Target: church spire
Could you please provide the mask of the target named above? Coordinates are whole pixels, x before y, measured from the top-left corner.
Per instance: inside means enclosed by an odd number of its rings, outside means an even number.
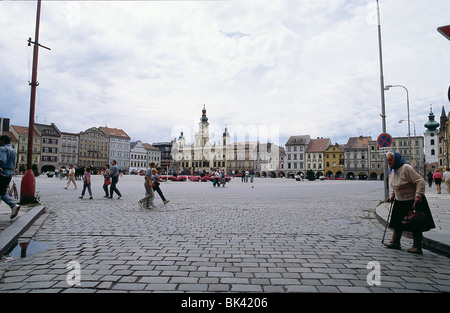
[[[435,132],[436,132],[436,130],[439,126],[439,122],[435,121],[435,115],[432,110],[432,106],[430,104],[430,112],[428,118],[429,116],[429,120],[428,122],[424,124],[425,128],[427,128],[427,129],[426,133]]]
[[[201,121],[202,123],[206,124],[208,123],[208,119],[206,115],[206,111],[205,104],[203,105],[202,116]]]

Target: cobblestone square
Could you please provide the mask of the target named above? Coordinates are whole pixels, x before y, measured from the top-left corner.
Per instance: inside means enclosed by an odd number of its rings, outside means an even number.
[[[375,217],[374,210],[383,197],[383,181],[300,181],[285,179],[255,179],[254,183],[243,183],[237,177],[219,189],[206,182],[165,182],[160,186],[170,203],[164,205],[157,194],[155,202],[157,209],[141,209],[136,201],[144,196],[143,176],[123,176],[117,186],[123,195],[122,199],[103,199],[102,180],[100,176],[93,176],[93,199],[79,199],[82,183],[77,180],[78,190],[71,185],[67,191],[63,187],[66,181],[40,175],[37,179],[37,189],[41,203],[47,207],[43,222],[32,238],[37,242],[48,244],[48,249],[3,264],[0,292],[29,292],[33,291],[68,292],[256,292],[334,292],[338,293],[415,292],[450,292],[450,258],[425,250],[423,255],[413,255],[406,252],[413,240],[403,237],[401,251],[386,249],[381,243],[384,228]],[[372,268],[368,267],[370,261],[380,265],[380,285],[369,285]],[[69,285],[73,272],[67,266],[72,260],[79,264],[79,285]],[[6,209],[2,202],[0,209]]]

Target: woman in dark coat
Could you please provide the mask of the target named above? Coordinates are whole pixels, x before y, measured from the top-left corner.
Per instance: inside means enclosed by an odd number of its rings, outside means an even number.
[[[386,200],[390,202],[395,200],[389,227],[394,229],[392,241],[386,244],[388,248],[397,249],[401,249],[400,242],[403,231],[413,231],[413,247],[406,251],[418,254],[422,254],[422,248],[423,232],[435,228],[435,226],[428,203],[425,196],[425,181],[404,159],[398,152],[388,152],[386,156],[389,167],[389,179],[392,190],[391,196]],[[421,212],[426,216],[423,223],[413,229],[407,224],[402,223],[404,217],[414,208],[416,211]]]

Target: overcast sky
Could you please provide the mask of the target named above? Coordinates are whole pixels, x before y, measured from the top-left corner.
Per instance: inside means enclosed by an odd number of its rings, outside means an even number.
[[[63,131],[79,133],[93,126],[106,126],[124,129],[132,139],[151,143],[174,139],[182,128],[189,143],[197,129],[204,103],[211,127],[211,140],[219,140],[227,123],[235,139],[267,138],[283,146],[290,135],[307,135],[331,138],[333,142],[346,143],[349,137],[362,135],[376,138],[382,131],[380,77],[377,30],[376,1],[362,0],[231,0],[227,1],[42,1],[40,43],[53,50],[40,49],[39,58],[36,118],[39,123],[54,123]],[[450,24],[450,0],[380,0],[385,84],[400,84],[408,88],[410,97],[410,113],[418,134],[423,134],[431,103],[438,120],[444,105],[447,113],[450,108],[447,92],[450,84],[450,41],[437,32],[436,27]],[[28,126],[33,48],[26,45],[28,37],[34,38],[36,14],[36,1],[0,1],[0,117],[8,117],[14,125]],[[387,131],[394,136],[407,136],[407,123],[399,124],[398,120],[407,119],[406,92],[399,87],[386,92]]]

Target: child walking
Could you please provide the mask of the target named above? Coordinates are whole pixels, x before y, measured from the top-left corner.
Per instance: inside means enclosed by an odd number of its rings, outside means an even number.
[[[89,199],[93,199],[92,194],[91,188],[91,184],[90,169],[86,167],[85,168],[83,186],[83,188],[81,196],[78,198],[83,199],[87,187],[90,197]]]
[[[157,192],[163,201],[164,205],[168,203],[171,200],[166,200],[159,186],[160,186],[159,178],[159,174],[161,174],[162,169],[161,167],[157,167],[157,170],[153,169],[153,190]]]

